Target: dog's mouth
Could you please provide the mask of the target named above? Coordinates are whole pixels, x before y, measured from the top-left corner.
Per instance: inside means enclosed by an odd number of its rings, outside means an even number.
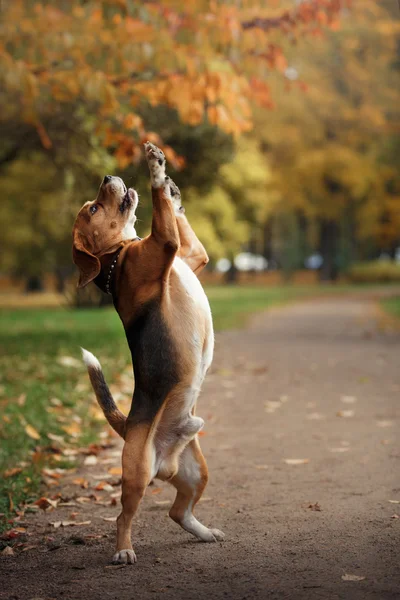
[[[125,194],[122,199],[121,203],[119,207],[119,211],[120,211],[122,215],[124,212],[132,207],[135,196],[135,191],[131,188],[127,189],[125,185],[126,184],[123,184],[125,189]]]

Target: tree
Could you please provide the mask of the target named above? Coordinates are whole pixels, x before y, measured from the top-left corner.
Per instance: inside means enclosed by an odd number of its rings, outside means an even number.
[[[395,162],[394,139],[398,130],[400,115],[396,88],[392,84],[398,73],[399,19],[395,19],[389,2],[376,3],[370,0],[360,3],[353,3],[347,15],[341,21],[341,29],[333,33],[316,31],[317,36],[311,45],[307,40],[300,46],[287,51],[290,81],[284,83],[273,78],[270,86],[281,99],[279,110],[269,116],[258,112],[256,129],[272,162],[276,189],[280,195],[279,212],[296,213],[304,216],[314,237],[314,247],[322,252],[325,261],[320,275],[325,279],[332,279],[365,249],[367,239],[381,249],[391,251],[399,242],[400,184]],[[296,93],[299,86],[305,90],[303,94]]]
[[[161,144],[160,136],[149,130],[142,112],[145,107],[163,105],[176,110],[182,122],[195,126],[206,121],[233,135],[248,131],[252,127],[251,104],[255,102],[262,106],[269,106],[271,102],[265,76],[271,69],[284,70],[287,63],[278,40],[285,38],[296,39],[311,32],[315,26],[334,27],[341,7],[349,0],[308,0],[295,5],[290,1],[281,2],[281,8],[271,8],[254,1],[241,4],[221,0],[181,3],[174,0],[134,3],[124,0],[53,2],[31,2],[27,0],[4,0],[2,4],[3,22],[0,50],[2,123],[8,136],[1,162],[12,160],[22,147],[40,142],[45,149],[57,152],[54,135],[55,120],[63,130],[69,127],[69,119],[63,120],[64,113],[80,123],[88,115],[97,117],[93,133],[116,158],[121,169],[141,158],[141,141],[148,139]],[[178,168],[184,161],[169,147],[164,147],[167,159]]]

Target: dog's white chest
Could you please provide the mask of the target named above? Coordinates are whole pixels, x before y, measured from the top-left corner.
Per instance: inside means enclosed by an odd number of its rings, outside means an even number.
[[[208,299],[199,280],[187,264],[182,261],[179,257],[175,257],[173,264],[173,267],[186,291],[188,294],[200,308],[204,310],[211,319],[211,312]]]

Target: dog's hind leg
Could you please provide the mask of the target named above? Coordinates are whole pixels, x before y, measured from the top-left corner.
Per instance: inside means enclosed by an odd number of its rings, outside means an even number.
[[[207,542],[223,541],[224,535],[219,529],[209,529],[197,520],[193,514],[194,507],[199,500],[208,482],[208,469],[197,438],[194,438],[186,447],[181,454],[178,473],[172,478],[170,482],[177,489],[177,493],[175,501],[168,515],[184,529],[202,541]]]
[[[147,423],[136,424],[131,428],[127,427],[125,442],[122,457],[122,468],[123,472],[122,481],[122,511],[117,520],[117,544],[116,551],[112,562],[125,564],[136,562],[136,556],[132,546],[131,533],[132,521],[147,487],[154,475],[152,471],[153,460],[152,425]]]

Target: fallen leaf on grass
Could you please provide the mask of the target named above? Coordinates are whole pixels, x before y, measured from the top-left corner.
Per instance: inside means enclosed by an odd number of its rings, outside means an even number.
[[[313,511],[317,511],[320,512],[322,510],[318,502],[309,505],[308,508],[309,509]]]
[[[87,521],[80,522],[72,521],[61,521],[51,522],[50,524],[55,528],[73,526],[81,526],[90,525],[91,521],[89,520]]]
[[[68,425],[63,426],[62,429],[70,436],[74,438],[76,438],[80,435],[81,431],[81,427],[80,423],[76,422],[73,422]],[[64,419],[58,418],[57,420],[62,423]]]
[[[3,476],[6,478],[11,477],[18,474],[22,472],[22,468],[18,467],[14,467],[16,468],[7,469],[9,470],[4,471]]]
[[[56,469],[44,469],[42,470],[42,474],[53,479],[59,479],[65,475],[68,471],[68,469],[54,468]]]
[[[40,435],[36,429],[32,426],[28,424],[28,425],[25,426],[25,431],[27,435],[31,438],[35,440],[39,440],[40,439]]]
[[[102,517],[101,516],[102,520],[110,522],[115,522],[117,520],[117,516],[114,516],[110,517]]]
[[[111,475],[121,476],[122,474],[122,468],[120,467],[112,467],[108,469],[108,473]]]
[[[22,527],[17,527],[9,530],[5,532],[1,535],[1,539],[6,540],[10,540],[15,538],[26,533],[26,528]]]
[[[1,555],[2,557],[6,557],[15,556],[15,553],[12,547],[8,546],[7,546],[2,550]]]
[[[365,580],[365,576],[361,576],[350,574],[345,574],[341,576],[341,579],[344,581],[351,581],[356,582],[360,581]]]
[[[26,394],[24,393],[20,395],[17,400],[17,404],[22,407],[23,406],[24,406],[26,399]]]
[[[301,459],[284,459],[284,462],[289,465],[297,465],[310,463],[308,458],[303,458]]]
[[[74,367],[81,367],[82,365],[81,361],[73,357],[67,356],[60,356],[57,360],[58,363],[63,366]]]
[[[353,410],[341,410],[336,413],[336,416],[346,418],[350,418],[354,416],[355,415],[355,411]]]

